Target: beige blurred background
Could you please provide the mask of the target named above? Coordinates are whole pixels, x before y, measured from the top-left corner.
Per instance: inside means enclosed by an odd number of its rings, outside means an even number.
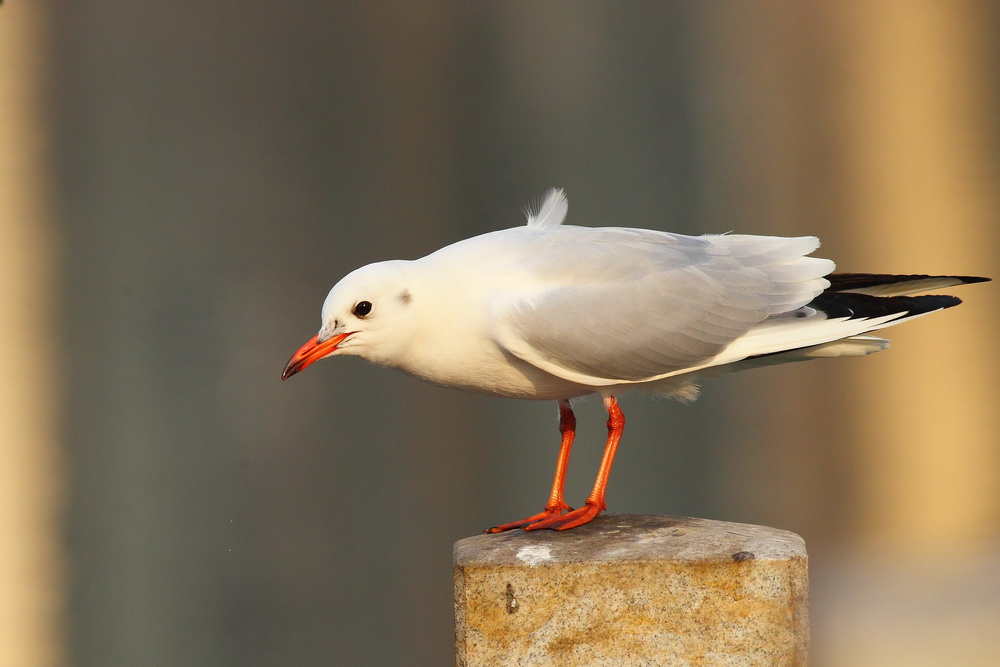
[[[416,257],[465,236],[521,223],[521,205],[555,184],[568,189],[574,224],[640,226],[691,233],[817,234],[842,270],[1000,275],[1000,5],[971,1],[377,3],[9,0],[0,7],[0,394],[0,665],[439,665],[452,661],[450,551],[454,540],[532,511],[544,500],[558,442],[554,405],[466,396],[347,359],[324,363],[284,385],[277,379],[285,359],[316,330],[322,297],[339,276],[370,260]],[[612,511],[691,515],[777,526],[803,534],[810,548],[815,665],[992,665],[1000,653],[1000,469],[996,285],[956,289],[966,305],[887,332],[894,346],[872,357],[767,368],[712,381],[693,407],[636,398],[624,403],[630,423],[608,491]],[[589,400],[579,411],[583,433],[570,470],[569,502],[588,491],[602,439],[600,404]]]

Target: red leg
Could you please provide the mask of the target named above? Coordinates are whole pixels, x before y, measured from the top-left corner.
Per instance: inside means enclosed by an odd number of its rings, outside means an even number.
[[[560,516],[564,511],[573,510],[564,502],[564,489],[566,473],[576,429],[576,419],[568,400],[559,400],[559,411],[560,417],[559,428],[562,435],[562,440],[557,462],[553,484],[548,501],[543,511],[533,516],[517,521],[499,525],[486,530],[487,533],[497,533],[516,528],[523,527],[541,520]]]
[[[553,528],[559,530],[567,530],[588,523],[598,516],[606,507],[605,497],[608,480],[614,459],[621,437],[625,422],[624,416],[615,398],[610,396],[603,399],[609,413],[608,426],[608,439],[595,484],[583,507],[564,514],[552,516],[526,526],[524,530],[535,530],[545,528]]]

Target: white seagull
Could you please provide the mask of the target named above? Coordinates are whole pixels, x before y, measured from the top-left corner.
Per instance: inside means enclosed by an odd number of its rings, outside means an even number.
[[[290,357],[281,379],[287,379],[323,357],[351,354],[437,384],[497,396],[558,401],[562,439],[551,493],[542,513],[488,529],[491,533],[517,528],[566,530],[589,522],[605,509],[606,487],[625,419],[616,398],[626,392],[645,391],[691,401],[697,394],[696,381],[710,375],[754,366],[821,357],[858,356],[884,349],[889,341],[865,334],[961,303],[958,298],[944,295],[906,296],[916,292],[988,280],[980,277],[833,273],[833,261],[806,256],[820,246],[817,237],[790,238],[733,234],[692,236],[635,228],[592,228],[562,225],[569,205],[562,189],[552,189],[536,211],[528,211],[527,226],[491,232],[449,245],[420,259],[383,261],[358,268],[335,285],[324,302],[320,332]],[[609,413],[607,442],[593,490],[581,508],[573,510],[564,501],[563,488],[576,426],[570,399],[592,393],[600,394]]]

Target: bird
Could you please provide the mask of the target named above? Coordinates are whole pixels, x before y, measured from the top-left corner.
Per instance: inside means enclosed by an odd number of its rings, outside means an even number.
[[[819,358],[862,356],[887,348],[888,341],[870,333],[960,304],[960,298],[916,293],[989,280],[985,277],[913,274],[834,273],[834,261],[808,256],[819,247],[819,238],[728,234],[693,236],[639,228],[566,226],[568,200],[563,189],[553,188],[533,207],[526,208],[527,224],[463,239],[416,260],[386,260],[357,268],[335,284],[322,305],[320,331],[293,354],[281,373],[284,381],[326,356],[351,355],[402,371],[430,383],[500,397],[557,401],[561,441],[550,494],[541,512],[484,531],[571,529],[588,523],[605,510],[608,480],[626,421],[618,400],[623,394],[642,392],[690,401],[697,397],[699,382],[711,376],[752,367]],[[592,491],[580,507],[573,509],[564,499],[564,485],[576,429],[572,400],[588,394],[599,394],[608,413],[606,444]]]

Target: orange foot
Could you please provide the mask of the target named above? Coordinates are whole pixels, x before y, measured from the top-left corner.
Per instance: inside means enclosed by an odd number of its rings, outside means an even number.
[[[487,529],[483,532],[492,534],[507,531],[512,529],[521,528],[528,529],[529,524],[534,524],[544,521],[559,520],[565,511],[573,512],[573,509],[564,503],[560,503],[556,505],[547,505],[543,511],[535,515],[521,520],[503,524]]]
[[[552,516],[524,526],[524,530],[528,531],[542,529],[568,530],[590,522],[600,514],[605,508],[602,504],[588,499],[583,507],[562,515]]]

